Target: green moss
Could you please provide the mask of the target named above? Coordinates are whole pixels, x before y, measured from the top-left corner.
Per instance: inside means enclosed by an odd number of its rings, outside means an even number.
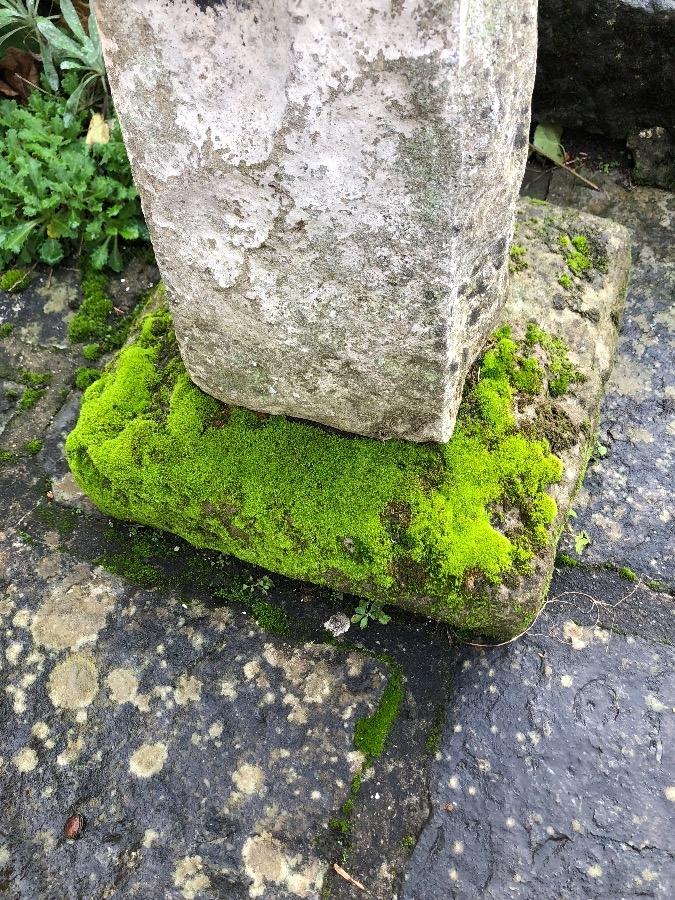
[[[24,451],[30,455],[35,455],[42,449],[43,445],[43,441],[38,439],[34,439],[29,441],[24,445]]]
[[[73,532],[79,518],[79,513],[75,510],[58,505],[54,503],[41,503],[37,508],[36,513],[39,520],[50,529],[56,531],[60,534],[67,535]]]
[[[547,353],[548,359],[547,371],[548,391],[553,398],[566,394],[572,384],[584,382],[585,377],[569,360],[567,347],[562,340],[545,332],[533,323],[529,323],[525,340],[526,345],[532,347],[536,344]]]
[[[51,383],[52,377],[50,373],[42,373],[30,371],[23,371],[20,376],[21,382],[27,386],[39,388],[45,388]]]
[[[108,278],[96,270],[86,261],[83,265],[81,282],[82,300],[79,307],[69,325],[69,338],[76,343],[95,340],[107,340],[110,328],[109,320],[113,312],[113,304],[107,294]]]
[[[88,342],[83,350],[84,357],[89,360],[96,359],[105,352],[119,348],[124,344],[134,319],[134,314],[120,315],[115,311],[112,301],[107,292],[109,278],[94,268],[89,260],[85,260],[82,265],[82,275],[81,282],[82,300],[69,325],[69,338],[74,343]],[[139,307],[143,302],[144,298],[140,298]]]
[[[85,359],[89,361],[94,361],[100,358],[103,352],[100,343],[90,343],[83,347],[82,354]]]
[[[515,244],[510,247],[509,256],[510,257],[509,268],[510,272],[518,272],[528,268],[528,263],[525,258],[526,248],[520,245]]]
[[[12,333],[15,327],[14,323],[5,323],[0,326],[0,339],[7,337]]]
[[[74,383],[76,388],[83,391],[101,377],[101,372],[98,368],[84,367],[80,367],[75,374]]]
[[[569,290],[572,288],[573,284],[572,278],[566,273],[562,273],[559,277],[558,282],[564,289]]]
[[[443,446],[349,437],[279,416],[263,419],[243,409],[226,407],[193,386],[178,355],[169,314],[161,309],[143,318],[137,341],[121,351],[113,367],[86,390],[78,425],[67,441],[68,458],[76,478],[104,513],[177,533],[199,547],[212,547],[282,574],[426,612],[460,626],[469,617],[476,627],[493,627],[501,612],[487,601],[488,587],[528,572],[534,555],[546,545],[556,509],[545,488],[561,477],[561,465],[544,440],[517,431],[513,409],[519,394],[535,395],[548,383],[551,394],[577,378],[562,344],[538,329],[529,331],[526,341],[514,341],[508,328],[499,329],[467,390],[452,440]],[[519,524],[507,533],[495,525],[494,509],[510,510]],[[543,365],[529,353],[538,343]],[[433,598],[420,608],[419,594]]]
[[[394,723],[398,715],[404,694],[402,670],[394,660],[389,659],[390,674],[388,682],[377,709],[373,715],[360,719],[355,725],[354,742],[356,749],[363,753],[368,761],[381,755]]]
[[[251,602],[250,607],[257,625],[267,632],[283,637],[289,637],[293,636],[294,629],[290,620],[284,611],[280,607],[265,600],[258,599]]]
[[[581,565],[579,560],[563,552],[556,553],[556,564],[577,567]]]
[[[352,823],[347,819],[335,817],[329,820],[328,826],[331,830],[335,831],[344,836],[348,836],[352,830]]]
[[[0,289],[9,293],[17,293],[23,291],[30,283],[30,275],[26,270],[20,269],[9,269],[0,276]]]
[[[26,387],[19,402],[19,409],[26,410],[33,408],[43,396],[46,388],[50,383],[52,379],[51,375],[47,373],[42,373],[27,371],[23,371],[20,376],[20,380]]]
[[[19,408],[23,410],[28,410],[34,407],[42,397],[45,391],[36,388],[28,387],[23,393],[19,402]]]
[[[414,848],[415,844],[415,839],[413,835],[408,835],[403,836],[405,837],[402,840],[402,845],[404,849],[410,850]]]
[[[124,553],[108,553],[104,554],[96,560],[96,564],[101,566],[113,574],[119,575],[136,584],[145,587],[154,587],[162,583],[162,575],[145,559]]]
[[[0,450],[0,466],[7,466],[12,465],[18,461],[18,457],[13,453],[4,450]]]
[[[638,581],[638,576],[633,570],[626,566],[622,566],[617,569],[617,573],[623,578],[629,581],[634,582]]]
[[[587,276],[594,269],[600,272],[606,273],[608,269],[608,259],[606,247],[602,241],[593,230],[589,229],[586,233],[571,236],[564,234],[559,237],[559,243],[569,269],[577,277]],[[565,288],[572,285],[563,284],[562,275],[559,281]]]

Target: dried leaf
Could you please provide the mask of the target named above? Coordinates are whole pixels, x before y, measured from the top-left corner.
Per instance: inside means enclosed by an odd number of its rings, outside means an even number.
[[[0,94],[22,100],[26,99],[33,86],[38,84],[39,77],[37,65],[37,56],[31,52],[9,46],[0,62]]]
[[[94,113],[90,121],[85,141],[86,144],[90,146],[96,144],[107,144],[110,139],[110,127],[103,117],[100,113]]]
[[[334,862],[333,867],[334,871],[342,878],[349,883],[360,890],[365,891],[365,886],[360,882],[347,873],[340,865]]]

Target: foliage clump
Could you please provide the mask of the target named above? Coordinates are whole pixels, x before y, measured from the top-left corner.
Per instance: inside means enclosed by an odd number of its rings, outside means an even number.
[[[9,293],[18,293],[24,290],[30,284],[30,277],[27,271],[23,269],[15,269],[6,270],[0,277],[0,289]]]
[[[51,374],[28,371],[21,372],[20,380],[26,386],[19,402],[19,409],[26,410],[33,408],[43,396],[46,388],[51,382],[52,378]]]
[[[83,250],[88,254],[95,269],[110,268],[119,272],[123,265],[120,242],[148,238],[119,127],[114,122],[108,143],[88,145],[83,138],[85,113],[74,114],[68,124],[64,123],[65,99],[33,91],[24,107],[11,100],[0,100],[0,268],[15,264],[21,266],[38,260],[52,266],[71,253]]]
[[[179,356],[169,314],[163,308],[144,317],[137,340],[121,351],[113,367],[87,389],[78,425],[68,438],[67,455],[76,479],[103,511],[119,518],[155,526],[179,534],[197,546],[217,549],[277,572],[383,602],[394,602],[451,621],[461,621],[471,600],[493,585],[529,572],[535,554],[547,544],[557,506],[545,489],[561,477],[563,467],[544,439],[519,430],[514,412],[517,395],[559,391],[577,379],[561,344],[533,326],[524,341],[515,341],[507,327],[498,331],[480,366],[480,377],[469,384],[452,439],[446,445],[425,445],[345,436],[277,415],[262,419],[245,409],[228,407],[199,390],[190,380]],[[512,528],[499,527],[494,510],[508,510]],[[486,625],[494,614],[485,606]]]
[[[83,391],[101,377],[101,372],[99,369],[88,367],[80,367],[75,374],[74,383],[76,388]]]
[[[512,272],[519,272],[527,269],[529,265],[525,257],[526,255],[526,249],[524,246],[515,244],[510,247],[509,256],[509,270]]]

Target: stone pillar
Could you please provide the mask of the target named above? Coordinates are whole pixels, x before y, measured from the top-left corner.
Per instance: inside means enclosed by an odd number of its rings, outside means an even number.
[[[508,253],[516,197],[526,155],[536,40],[536,0],[221,0],[94,0],[113,94],[173,312],[181,353],[193,380],[207,392],[231,404],[312,420],[349,432],[422,441],[445,441],[451,435],[466,373],[478,353],[505,298]]]

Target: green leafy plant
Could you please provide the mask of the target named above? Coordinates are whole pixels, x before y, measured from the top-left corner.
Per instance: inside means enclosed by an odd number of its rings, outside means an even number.
[[[29,49],[37,51],[41,58],[44,75],[51,90],[57,90],[59,86],[59,78],[55,67],[52,49],[48,41],[39,30],[39,23],[50,23],[56,16],[41,16],[39,9],[39,0],[0,0],[0,51],[4,51],[6,46],[12,44],[23,44]]]
[[[352,623],[358,623],[362,629],[365,629],[371,620],[384,625],[388,624],[390,620],[390,616],[384,613],[382,604],[373,600],[364,600],[360,602],[351,618]]]
[[[0,289],[9,293],[18,293],[24,290],[30,283],[30,274],[22,269],[11,269],[0,275]]]
[[[98,270],[108,266],[118,272],[123,266],[119,243],[120,239],[131,241],[148,238],[119,127],[115,122],[108,143],[88,146],[82,138],[84,113],[80,112],[68,123],[64,119],[65,100],[33,91],[24,107],[11,100],[0,101],[0,269],[12,263],[23,265],[37,259],[54,266],[69,253],[83,251],[90,255],[92,265]]]
[[[64,110],[64,122],[70,124],[79,109],[107,103],[109,92],[99,34],[94,13],[90,13],[85,30],[70,0],[60,0],[60,12],[71,33],[70,35],[49,18],[38,18],[37,28],[53,59],[57,60],[59,69],[77,73],[77,82],[66,103]]]

